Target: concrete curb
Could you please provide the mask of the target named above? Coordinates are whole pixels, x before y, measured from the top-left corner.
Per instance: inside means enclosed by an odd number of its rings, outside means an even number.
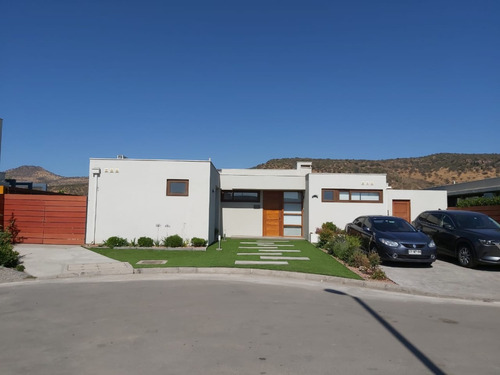
[[[403,287],[393,283],[349,279],[339,277],[323,275],[294,272],[258,269],[246,268],[209,268],[187,267],[167,267],[165,268],[138,268],[134,269],[134,274],[159,274],[163,273],[170,274],[201,274],[250,275],[294,279],[338,284],[346,286],[365,288],[376,290],[394,292],[420,296],[453,299],[488,302],[500,302],[500,300],[460,296],[426,292],[411,288]]]

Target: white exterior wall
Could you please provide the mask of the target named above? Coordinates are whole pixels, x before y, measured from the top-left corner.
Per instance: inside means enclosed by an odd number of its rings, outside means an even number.
[[[397,190],[387,189],[388,215],[392,215],[392,200],[410,200],[410,208],[411,222],[422,212],[428,210],[447,209],[447,191],[431,190]]]
[[[195,236],[209,240],[213,233],[208,232],[216,225],[209,220],[216,220],[215,216],[210,214],[211,195],[215,198],[217,181],[210,161],[141,160],[127,159],[91,159],[90,163],[88,209],[86,243],[100,243],[112,236],[119,236],[130,240],[144,236],[160,240],[169,235],[177,234],[184,239],[190,239]],[[167,179],[189,179],[189,196],[166,196]],[[100,167],[100,176],[95,176],[92,171]]]
[[[353,220],[358,216],[371,214],[378,215],[387,215],[387,210],[385,193],[387,186],[385,174],[309,174],[307,192],[304,204],[304,208],[308,208],[306,223],[304,230],[307,239],[313,242],[317,242],[317,236],[314,232],[325,222],[332,222],[341,229],[344,229],[345,225]],[[345,189],[368,190],[382,190],[383,194],[383,203],[355,202],[322,202],[322,189]]]
[[[260,202],[249,203],[235,202],[221,202],[222,212],[222,220],[223,234],[229,237],[234,236],[263,236],[263,190],[270,190],[299,191],[305,191],[305,175],[310,172],[311,168],[300,168],[295,170],[276,170],[254,169],[224,169],[220,171],[221,187],[222,190],[255,190],[260,191]]]

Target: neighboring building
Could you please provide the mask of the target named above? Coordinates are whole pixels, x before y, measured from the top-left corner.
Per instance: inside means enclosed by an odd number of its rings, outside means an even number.
[[[387,184],[385,174],[330,174],[312,173],[312,162],[298,162],[296,169],[285,170],[255,169],[228,169],[216,170],[211,161],[143,160],[120,158],[116,159],[90,159],[90,170],[87,229],[87,243],[100,243],[111,236],[119,236],[130,239],[146,236],[160,239],[168,235],[177,234],[186,239],[201,237],[211,242],[217,239],[217,235],[260,237],[301,237],[316,242],[316,228],[326,221],[331,221],[341,228],[358,216],[366,214],[397,215],[412,221],[424,209],[446,209],[446,191],[432,191],[393,190]]]
[[[427,190],[443,190],[447,192],[448,202],[448,207],[456,207],[459,199],[463,199],[471,197],[492,197],[500,195],[500,179],[498,176],[497,178],[493,178],[475,181],[448,185],[430,188]]]

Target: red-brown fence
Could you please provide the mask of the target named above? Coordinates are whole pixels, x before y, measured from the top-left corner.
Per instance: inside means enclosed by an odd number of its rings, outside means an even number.
[[[457,207],[450,207],[447,209],[452,210],[458,210],[473,211],[483,213],[489,216],[498,222],[500,222],[500,208],[499,204],[494,206],[477,206],[461,208]]]
[[[23,243],[40,244],[84,244],[85,240],[86,214],[87,196],[40,195],[6,194],[1,196],[0,209],[3,204],[3,224],[5,229],[8,226],[10,221],[14,218],[17,227],[20,231],[19,236]]]

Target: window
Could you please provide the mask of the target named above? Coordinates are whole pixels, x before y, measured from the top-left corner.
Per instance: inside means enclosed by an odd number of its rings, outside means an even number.
[[[378,203],[382,203],[382,190],[367,190],[327,189],[322,189],[322,202],[355,202]]]
[[[302,192],[285,191],[283,197],[283,226],[283,236],[289,236],[298,237],[302,236],[302,206],[303,196]]]
[[[184,180],[170,179],[168,180],[167,181],[167,196],[188,196],[189,194],[189,180]]]
[[[224,202],[260,202],[260,191],[221,191],[221,200]]]

